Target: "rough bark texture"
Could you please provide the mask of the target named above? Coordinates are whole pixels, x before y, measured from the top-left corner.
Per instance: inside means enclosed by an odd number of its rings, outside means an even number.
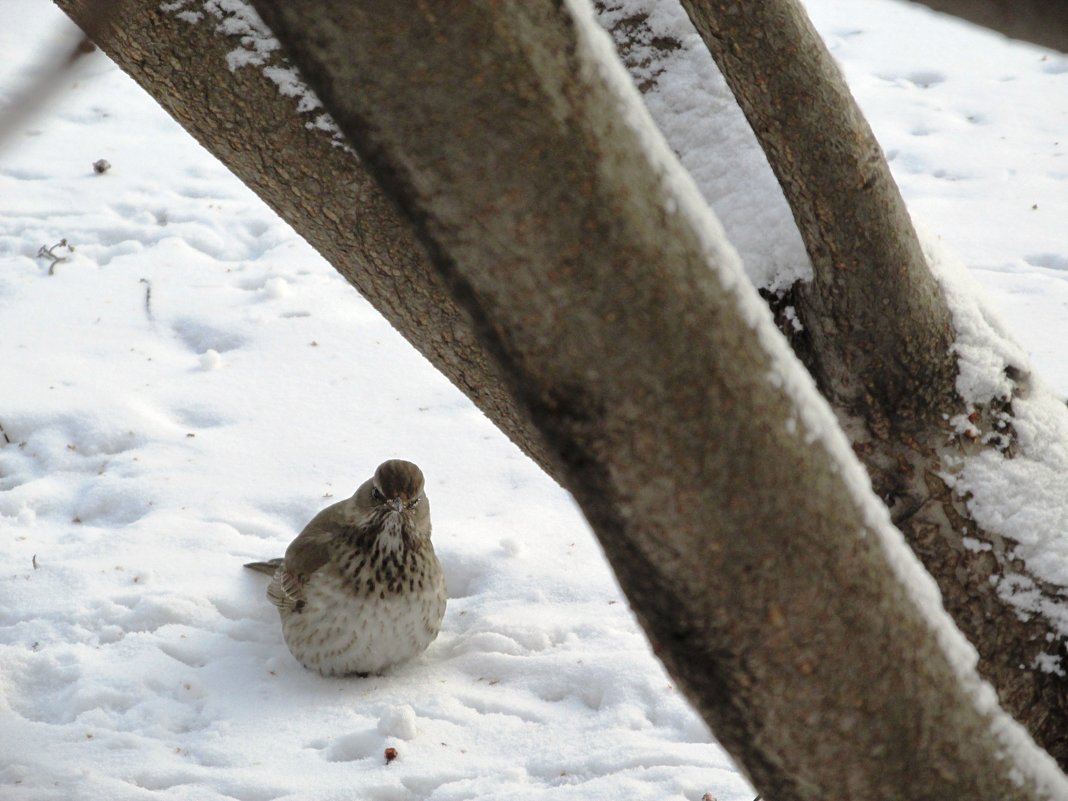
[[[298,115],[294,98],[282,96],[277,85],[264,76],[263,66],[288,67],[277,52],[261,67],[229,70],[227,53],[249,47],[240,35],[225,35],[210,14],[194,25],[153,2],[122,0],[108,4],[107,29],[100,31],[101,3],[94,0],[56,0],[56,4],[84,30],[91,30],[99,47],[149,92],[167,112],[316,248],[392,325],[550,475],[558,473],[537,433],[523,417],[496,367],[472,333],[470,321],[450,297],[407,222],[398,213],[350,150],[340,146],[331,133],[310,124],[320,112]]]
[[[1063,589],[1034,579],[1020,559],[1013,557],[1014,542],[976,526],[963,500],[945,484],[934,460],[919,476],[926,486],[927,500],[914,512],[895,521],[915,553],[936,578],[946,610],[980,653],[979,672],[996,687],[1000,704],[1026,726],[1034,739],[1064,768],[1068,763],[1068,683],[1064,677],[1041,668],[1041,658],[1058,657],[1064,665],[1065,644],[1046,618],[1037,614],[1022,616],[1000,596],[999,587],[1010,576],[1029,582],[1036,598],[1049,599],[1054,604],[1063,599]],[[990,546],[988,551],[965,547],[964,535]],[[963,444],[965,450],[975,444]]]
[[[782,433],[798,413],[795,397],[769,378],[787,357],[762,316],[743,313],[752,304],[744,279],[724,266],[664,179],[663,167],[646,160],[638,133],[620,117],[621,100],[581,42],[567,10],[547,1],[398,4],[344,0],[256,0],[259,8],[380,181],[415,222],[418,234],[564,467],[565,478],[597,532],[625,590],[668,668],[769,800],[1042,798],[1028,766],[1011,778],[1005,752],[935,640],[912,595],[890,568],[882,541],[825,442]]]
[[[956,394],[957,361],[950,350],[954,335],[946,301],[929,270],[899,192],[880,149],[831,56],[797,0],[764,0],[740,3],[715,0],[681,0],[749,120],[786,195],[813,264],[813,281],[796,286],[790,299],[804,323],[804,332],[791,341],[835,410],[894,521],[938,583],[947,609],[981,654],[980,671],[998,688],[1001,702],[1063,766],[1068,766],[1068,681],[1039,668],[1040,656],[1065,656],[1061,638],[1049,621],[1036,616],[1025,619],[999,596],[998,579],[1013,573],[1030,576],[1025,566],[1009,558],[1005,540],[976,526],[963,502],[939,480],[962,450],[974,452],[984,445],[965,441],[949,429],[944,419],[968,411]],[[1004,398],[993,408],[976,411],[975,422],[984,433],[1005,433],[1003,415],[1012,398]],[[990,552],[968,551],[962,542],[965,533],[991,545]],[[1018,392],[1027,392],[1028,376],[1010,367]],[[1056,602],[1061,590],[1036,583],[1036,590]]]
[[[956,16],[971,22],[997,31],[1011,37],[1027,41],[1068,53],[1068,2],[1064,0],[913,0],[937,11]]]

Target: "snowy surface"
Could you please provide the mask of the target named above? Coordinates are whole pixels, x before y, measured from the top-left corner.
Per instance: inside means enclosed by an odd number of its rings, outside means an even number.
[[[652,657],[575,506],[393,332],[322,260],[99,54],[59,101],[0,151],[0,589],[0,795],[5,799],[615,799],[751,800],[753,794]],[[1068,60],[889,0],[819,0],[808,4],[872,123],[914,213],[978,278],[1041,374],[1060,396],[1068,394],[1064,338],[1068,314]],[[278,555],[313,512],[352,491],[380,461],[391,456],[413,459],[424,468],[451,599],[442,634],[421,659],[384,678],[328,681],[302,669],[287,653],[260,577],[240,568],[242,561]],[[698,152],[699,127],[671,137],[704,192],[768,213],[720,215],[743,253],[772,253],[779,270],[798,261],[772,183]],[[0,5],[1,99],[34,74],[62,17],[45,0],[6,0]],[[1062,454],[1068,437],[1057,427],[1024,432],[1030,441]],[[66,239],[53,270],[37,251]],[[97,175],[91,165],[102,157],[113,167]],[[1026,527],[1025,508],[1009,522]],[[1008,497],[991,514],[1013,510]]]

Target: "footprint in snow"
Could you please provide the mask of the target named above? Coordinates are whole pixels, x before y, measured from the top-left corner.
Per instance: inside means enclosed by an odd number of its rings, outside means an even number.
[[[944,82],[946,78],[942,73],[935,71],[915,71],[902,76],[908,81],[921,88],[926,89]]]
[[[172,329],[181,341],[192,351],[198,354],[203,354],[209,350],[213,350],[219,353],[224,353],[241,347],[245,342],[245,338],[237,333],[226,331],[192,318],[179,318],[171,323]]]

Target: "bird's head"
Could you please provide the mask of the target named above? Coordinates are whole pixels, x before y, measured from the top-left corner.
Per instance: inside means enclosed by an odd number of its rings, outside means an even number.
[[[416,513],[426,502],[424,490],[424,477],[419,467],[411,462],[398,459],[393,459],[382,463],[376,470],[371,480],[369,492],[370,502],[373,506],[395,514]]]

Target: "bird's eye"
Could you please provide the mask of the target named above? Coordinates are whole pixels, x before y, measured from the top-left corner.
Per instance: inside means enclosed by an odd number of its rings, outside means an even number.
[[[384,497],[382,493],[377,487],[372,487],[372,499],[377,502],[380,502],[384,500]]]

